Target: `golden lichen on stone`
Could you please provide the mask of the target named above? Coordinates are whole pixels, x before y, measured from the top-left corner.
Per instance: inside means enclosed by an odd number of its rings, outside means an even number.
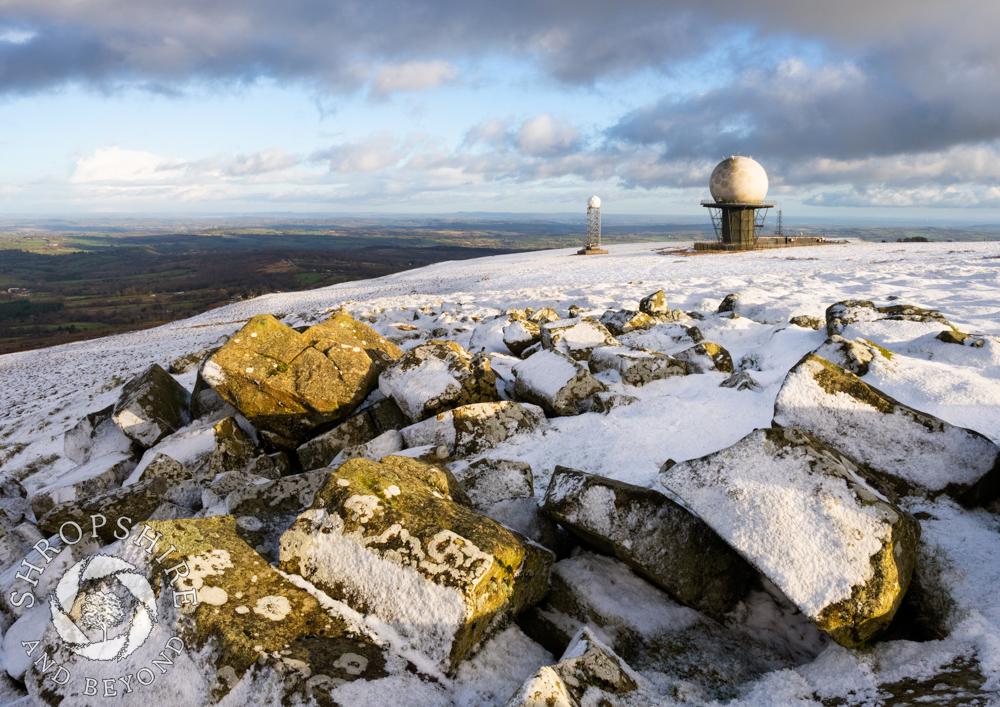
[[[863,584],[855,585],[849,598],[824,608],[817,620],[818,626],[827,633],[839,644],[848,648],[859,648],[890,625],[909,587],[915,564],[916,548],[920,533],[919,525],[916,520],[904,512],[892,526],[891,536],[883,541],[882,548],[870,558],[873,577]]]
[[[812,363],[812,375],[817,384],[829,395],[845,394],[885,414],[892,414],[896,408],[895,401],[881,394],[852,373],[841,367],[813,354],[809,354],[801,360],[797,367],[805,363]]]
[[[183,558],[192,569],[190,578],[178,580],[176,590],[188,590],[194,587],[199,594],[200,604],[181,608],[182,637],[187,645],[199,650],[212,640],[216,646],[216,669],[231,668],[240,678],[263,654],[280,663],[279,654],[293,644],[303,651],[319,652],[339,645],[342,655],[363,655],[364,671],[339,670],[333,662],[310,666],[313,674],[326,674],[338,681],[384,676],[384,659],[379,648],[364,638],[350,633],[342,619],[326,612],[315,598],[283,577],[237,535],[235,519],[229,515],[189,520],[153,521],[148,523],[154,533],[162,533],[157,549],[175,546],[176,552],[171,558]],[[161,566],[154,562],[152,584],[161,593],[170,577],[164,571],[169,562]]]
[[[252,319],[210,358],[205,367],[204,376],[222,398],[233,405],[272,442],[280,447],[291,450],[311,435],[314,430],[346,418],[376,385],[378,375],[387,361],[398,355],[398,349],[371,330],[344,314],[337,314],[328,321],[310,328],[304,335],[288,327],[270,315],[260,315]]]

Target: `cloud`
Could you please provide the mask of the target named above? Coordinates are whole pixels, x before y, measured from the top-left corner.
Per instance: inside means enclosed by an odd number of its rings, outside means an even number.
[[[578,131],[566,121],[553,119],[549,114],[544,114],[525,122],[515,136],[515,140],[520,150],[529,155],[536,156],[554,156],[567,154],[574,148],[574,144],[579,137]]]
[[[459,74],[458,69],[447,61],[438,60],[425,62],[415,61],[382,66],[377,71],[371,83],[370,96],[378,98],[385,97],[391,93],[403,91],[419,91],[436,87],[444,83],[455,80]]]

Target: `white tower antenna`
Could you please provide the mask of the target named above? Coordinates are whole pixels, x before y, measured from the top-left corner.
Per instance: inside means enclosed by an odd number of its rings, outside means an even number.
[[[601,248],[601,199],[595,195],[588,200],[587,219],[587,238],[586,247],[578,253],[584,255],[595,254],[606,254],[609,252]]]

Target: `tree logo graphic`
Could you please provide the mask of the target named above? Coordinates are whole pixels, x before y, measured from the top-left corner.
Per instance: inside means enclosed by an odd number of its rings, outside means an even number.
[[[54,626],[71,651],[88,659],[102,661],[120,661],[138,649],[148,637],[157,618],[154,593],[147,579],[137,571],[135,566],[117,557],[99,554],[78,562],[63,575],[49,601]],[[84,628],[99,636],[100,640],[91,640]]]

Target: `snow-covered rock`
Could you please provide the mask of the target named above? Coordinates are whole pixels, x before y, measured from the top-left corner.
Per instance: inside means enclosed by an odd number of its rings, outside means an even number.
[[[529,498],[534,496],[533,475],[529,464],[517,461],[485,458],[472,463],[456,476],[476,508],[481,510],[501,501],[520,498]]]
[[[1000,448],[985,436],[973,430],[954,426],[936,417],[905,405],[866,383],[850,372],[822,358],[809,354],[787,373],[775,402],[774,424],[801,429],[888,477],[901,495],[909,493],[945,493],[968,505],[985,504],[1000,494]]]
[[[720,387],[731,388],[741,391],[746,390],[760,390],[762,386],[760,385],[748,371],[741,371],[743,372],[735,373],[720,383]]]
[[[181,464],[198,478],[209,480],[221,472],[242,469],[259,454],[252,440],[240,427],[235,418],[225,418],[217,423],[188,428],[166,438],[144,453],[138,464],[124,482],[125,486],[144,480],[146,470],[160,455],[164,455]]]
[[[136,463],[131,455],[118,452],[94,458],[33,493],[30,498],[31,506],[36,518],[41,518],[56,505],[83,499],[88,499],[120,486],[123,482],[136,467]]]
[[[337,456],[335,463],[345,461],[352,458],[363,458],[377,461],[383,457],[405,451],[407,445],[399,430],[389,430],[365,443],[345,447]]]
[[[728,351],[718,344],[708,341],[703,341],[683,351],[673,354],[674,358],[687,364],[687,373],[705,373],[714,371],[726,373],[734,373],[734,368],[732,358]]]
[[[727,295],[726,295],[720,304],[717,309],[718,313],[737,312],[737,303],[740,298],[738,294],[732,293]]]
[[[839,643],[849,647],[860,646],[888,626],[905,595],[914,567],[919,524],[866,483],[859,467],[850,459],[797,429],[759,429],[725,450],[665,468],[660,475],[660,482],[778,587],[805,614]]]
[[[845,300],[829,306],[826,311],[827,333],[831,336],[843,334],[846,327],[857,322],[867,322],[883,320],[908,321],[927,323],[936,323],[950,328],[951,324],[939,310],[932,310],[904,304],[878,307],[871,300]]]
[[[578,317],[545,323],[541,327],[541,344],[544,349],[560,352],[577,361],[586,361],[594,348],[601,346],[612,346],[621,344],[601,322],[591,317]]]
[[[536,322],[516,319],[503,328],[503,342],[514,356],[520,356],[524,350],[541,341],[540,325]]]
[[[552,415],[579,415],[594,408],[593,394],[605,389],[604,385],[591,375],[585,365],[558,351],[552,350],[542,350],[514,366],[515,384],[515,396],[519,399],[538,405]]]
[[[719,537],[708,524],[660,492],[562,467],[557,466],[544,499],[543,510],[571,532],[602,551],[615,556],[682,602],[720,621],[737,606],[755,575],[751,567]]]
[[[547,425],[544,411],[536,405],[511,401],[500,401],[465,405],[449,410],[405,428],[400,432],[407,448],[431,445],[435,447],[444,446],[453,458],[462,458],[476,455],[493,448],[514,436],[528,434]]]
[[[547,590],[549,568],[553,558],[549,552],[452,499],[449,486],[458,484],[439,468],[402,457],[388,457],[380,462],[358,459],[348,461],[333,472],[313,504],[281,538],[281,569],[303,576],[332,597],[385,621],[413,647],[443,668],[454,668],[479,644],[515,613],[539,601]]]
[[[85,464],[92,458],[114,453],[130,453],[132,449],[132,442],[112,419],[113,405],[99,411],[89,413],[64,434],[64,456],[78,464]]]
[[[112,413],[112,419],[128,438],[145,448],[150,448],[162,439],[190,422],[189,393],[157,364],[152,364],[142,373],[126,383]]]
[[[870,364],[879,353],[878,349],[869,342],[848,340],[841,336],[835,335],[829,338],[812,353],[817,356],[848,370],[858,376],[863,376],[868,373]]]
[[[675,358],[649,349],[626,346],[596,347],[591,354],[589,362],[590,371],[596,374],[609,369],[619,372],[624,383],[637,387],[653,381],[687,374],[687,364]]]
[[[474,356],[453,341],[431,341],[411,349],[384,370],[379,379],[379,388],[384,395],[393,399],[410,422],[418,422],[446,410],[471,403],[492,402],[500,399],[496,386],[496,378],[485,356]]]
[[[641,689],[650,691],[644,697],[644,701],[652,697],[648,683],[630,667],[609,647],[603,643],[587,628],[582,628],[574,638],[558,663],[553,667],[544,666],[507,702],[506,707],[581,707],[585,705],[617,705],[616,696],[627,695]]]
[[[789,323],[800,327],[814,330],[818,330],[824,327],[824,320],[818,317],[807,315],[797,315],[789,319]]]

